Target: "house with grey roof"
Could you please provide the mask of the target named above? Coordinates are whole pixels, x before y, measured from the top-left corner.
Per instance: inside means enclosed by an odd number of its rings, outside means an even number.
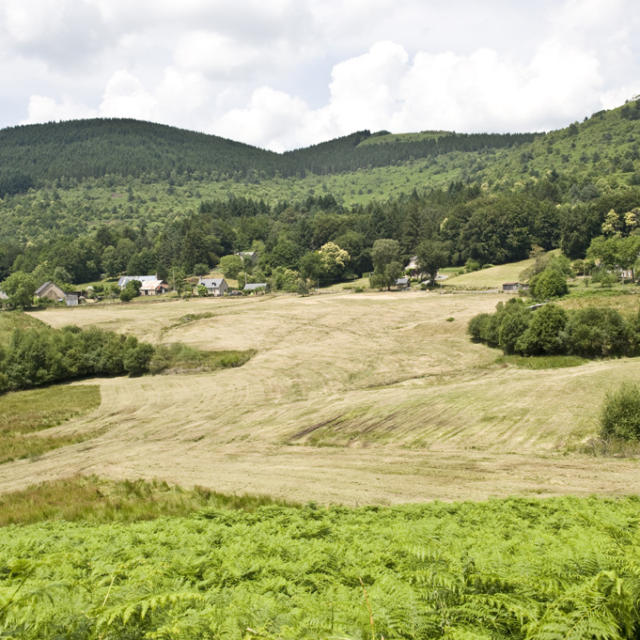
[[[42,299],[47,299],[56,302],[61,302],[65,300],[65,292],[57,285],[51,281],[47,281],[39,287],[35,292],[35,297]]]
[[[198,282],[198,286],[203,286],[207,289],[207,294],[213,296],[220,296],[224,295],[228,292],[229,286],[224,278],[200,278]]]

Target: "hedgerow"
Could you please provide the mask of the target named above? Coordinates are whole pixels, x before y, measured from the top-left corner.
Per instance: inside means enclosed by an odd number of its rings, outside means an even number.
[[[15,329],[12,333],[5,349],[0,349],[0,391],[25,389],[81,377],[94,376],[139,375],[148,371],[149,362],[154,352],[154,346],[139,341],[134,337],[93,328],[83,330],[70,325],[58,331],[48,327],[41,328]]]

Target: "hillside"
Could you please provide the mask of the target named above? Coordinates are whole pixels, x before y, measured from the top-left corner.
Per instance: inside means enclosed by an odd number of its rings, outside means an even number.
[[[198,133],[158,124],[127,119],[93,119],[13,127],[0,131],[0,195],[16,193],[50,182],[62,185],[72,181],[111,175],[134,177],[144,176],[151,181],[173,180],[177,176],[206,175],[209,180],[240,177],[254,181],[277,176],[303,176],[308,172],[319,174],[332,174],[372,167],[391,165],[423,157],[431,157],[456,151],[469,151],[509,147],[531,141],[532,134],[459,134],[441,131],[438,135],[374,136],[368,131],[362,131],[303,149],[279,154],[216,136]],[[375,137],[381,144],[370,145],[360,144]]]
[[[640,374],[640,358],[603,359],[561,369],[531,370],[495,362],[502,352],[471,341],[466,331],[468,319],[508,298],[502,294],[375,293],[216,299],[212,298],[51,309],[32,314],[55,327],[72,325],[106,327],[153,342],[182,343],[199,349],[257,349],[257,353],[245,366],[210,372],[91,380],[99,385],[102,403],[98,410],[47,431],[50,437],[91,437],[82,443],[54,450],[37,459],[0,464],[0,492],[22,489],[30,484],[80,472],[115,478],[158,478],[185,486],[203,485],[225,493],[267,494],[284,500],[350,503],[396,503],[441,499],[485,499],[491,496],[625,494],[640,489],[636,460],[611,458],[604,462],[580,452],[587,440],[597,434],[599,409],[607,391]],[[189,313],[193,322],[180,322]]]
[[[224,255],[249,248],[254,242],[264,248],[259,277],[269,277],[275,269],[299,270],[302,257],[330,240],[349,252],[351,260],[340,277],[358,277],[372,269],[370,250],[377,238],[397,239],[404,261],[423,239],[438,237],[449,244],[448,265],[462,265],[469,258],[486,265],[525,260],[532,246],[561,249],[573,259],[583,257],[591,239],[599,234],[604,217],[611,208],[622,214],[640,205],[640,109],[636,101],[614,110],[601,112],[561,130],[535,135],[457,134],[445,131],[402,134],[360,132],[305,149],[277,154],[219,138],[130,120],[97,120],[20,127],[0,132],[0,159],[10,188],[29,191],[0,198],[0,281],[15,270],[37,272],[37,280],[64,277],[68,283],[81,283],[133,269],[166,273],[175,267],[190,274],[197,263],[213,268]]]

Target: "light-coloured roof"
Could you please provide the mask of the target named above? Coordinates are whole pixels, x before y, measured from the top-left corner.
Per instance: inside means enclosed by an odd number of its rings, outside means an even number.
[[[4,291],[0,290],[0,299],[4,299],[4,300],[8,299],[8,296]]]
[[[149,280],[142,282],[140,289],[141,290],[154,290],[160,287],[163,283],[163,281],[158,279],[153,279],[155,280]]]
[[[244,285],[244,290],[254,290],[267,287],[267,283],[248,283]]]
[[[136,280],[142,283],[153,280],[157,280],[157,275],[136,275],[132,276],[123,276],[118,279],[118,284],[122,289],[128,282]]]
[[[200,278],[198,284],[203,285],[207,288],[217,288],[221,287],[224,282],[226,285],[224,278]]]

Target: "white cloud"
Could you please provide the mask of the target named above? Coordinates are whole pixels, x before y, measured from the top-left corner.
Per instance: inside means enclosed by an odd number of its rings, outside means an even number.
[[[0,74],[16,80],[0,87],[4,124],[95,115],[138,117],[219,134],[276,149],[298,147],[364,128],[400,131],[442,128],[463,131],[548,129],[561,126],[601,108],[614,106],[640,90],[633,82],[640,76],[640,16],[631,0],[544,0],[534,3],[510,3],[505,0],[455,0],[211,0],[7,0],[0,4]]]
[[[29,100],[28,109],[28,117],[20,124],[30,124],[54,121],[97,117],[97,111],[85,105],[77,104],[68,99],[66,99],[59,103],[49,97],[37,95],[32,95]]]
[[[145,88],[137,77],[125,70],[117,70],[107,84],[99,110],[101,116],[110,117],[127,117],[148,120],[152,120],[156,117],[158,104],[156,98]]]
[[[411,59],[403,46],[390,42],[376,43],[367,53],[342,62],[333,68],[329,103],[315,110],[291,96],[265,88],[253,93],[248,108],[231,110],[216,123],[216,132],[275,149],[287,147],[293,135],[305,144],[367,128],[374,130],[386,128],[396,131],[443,129],[465,132],[538,130],[565,124],[577,113],[582,114],[593,105],[601,106],[600,91],[602,83],[598,61],[592,54],[554,41],[543,42],[529,63],[524,64],[502,57],[494,50],[483,48],[466,55],[419,52]]]

